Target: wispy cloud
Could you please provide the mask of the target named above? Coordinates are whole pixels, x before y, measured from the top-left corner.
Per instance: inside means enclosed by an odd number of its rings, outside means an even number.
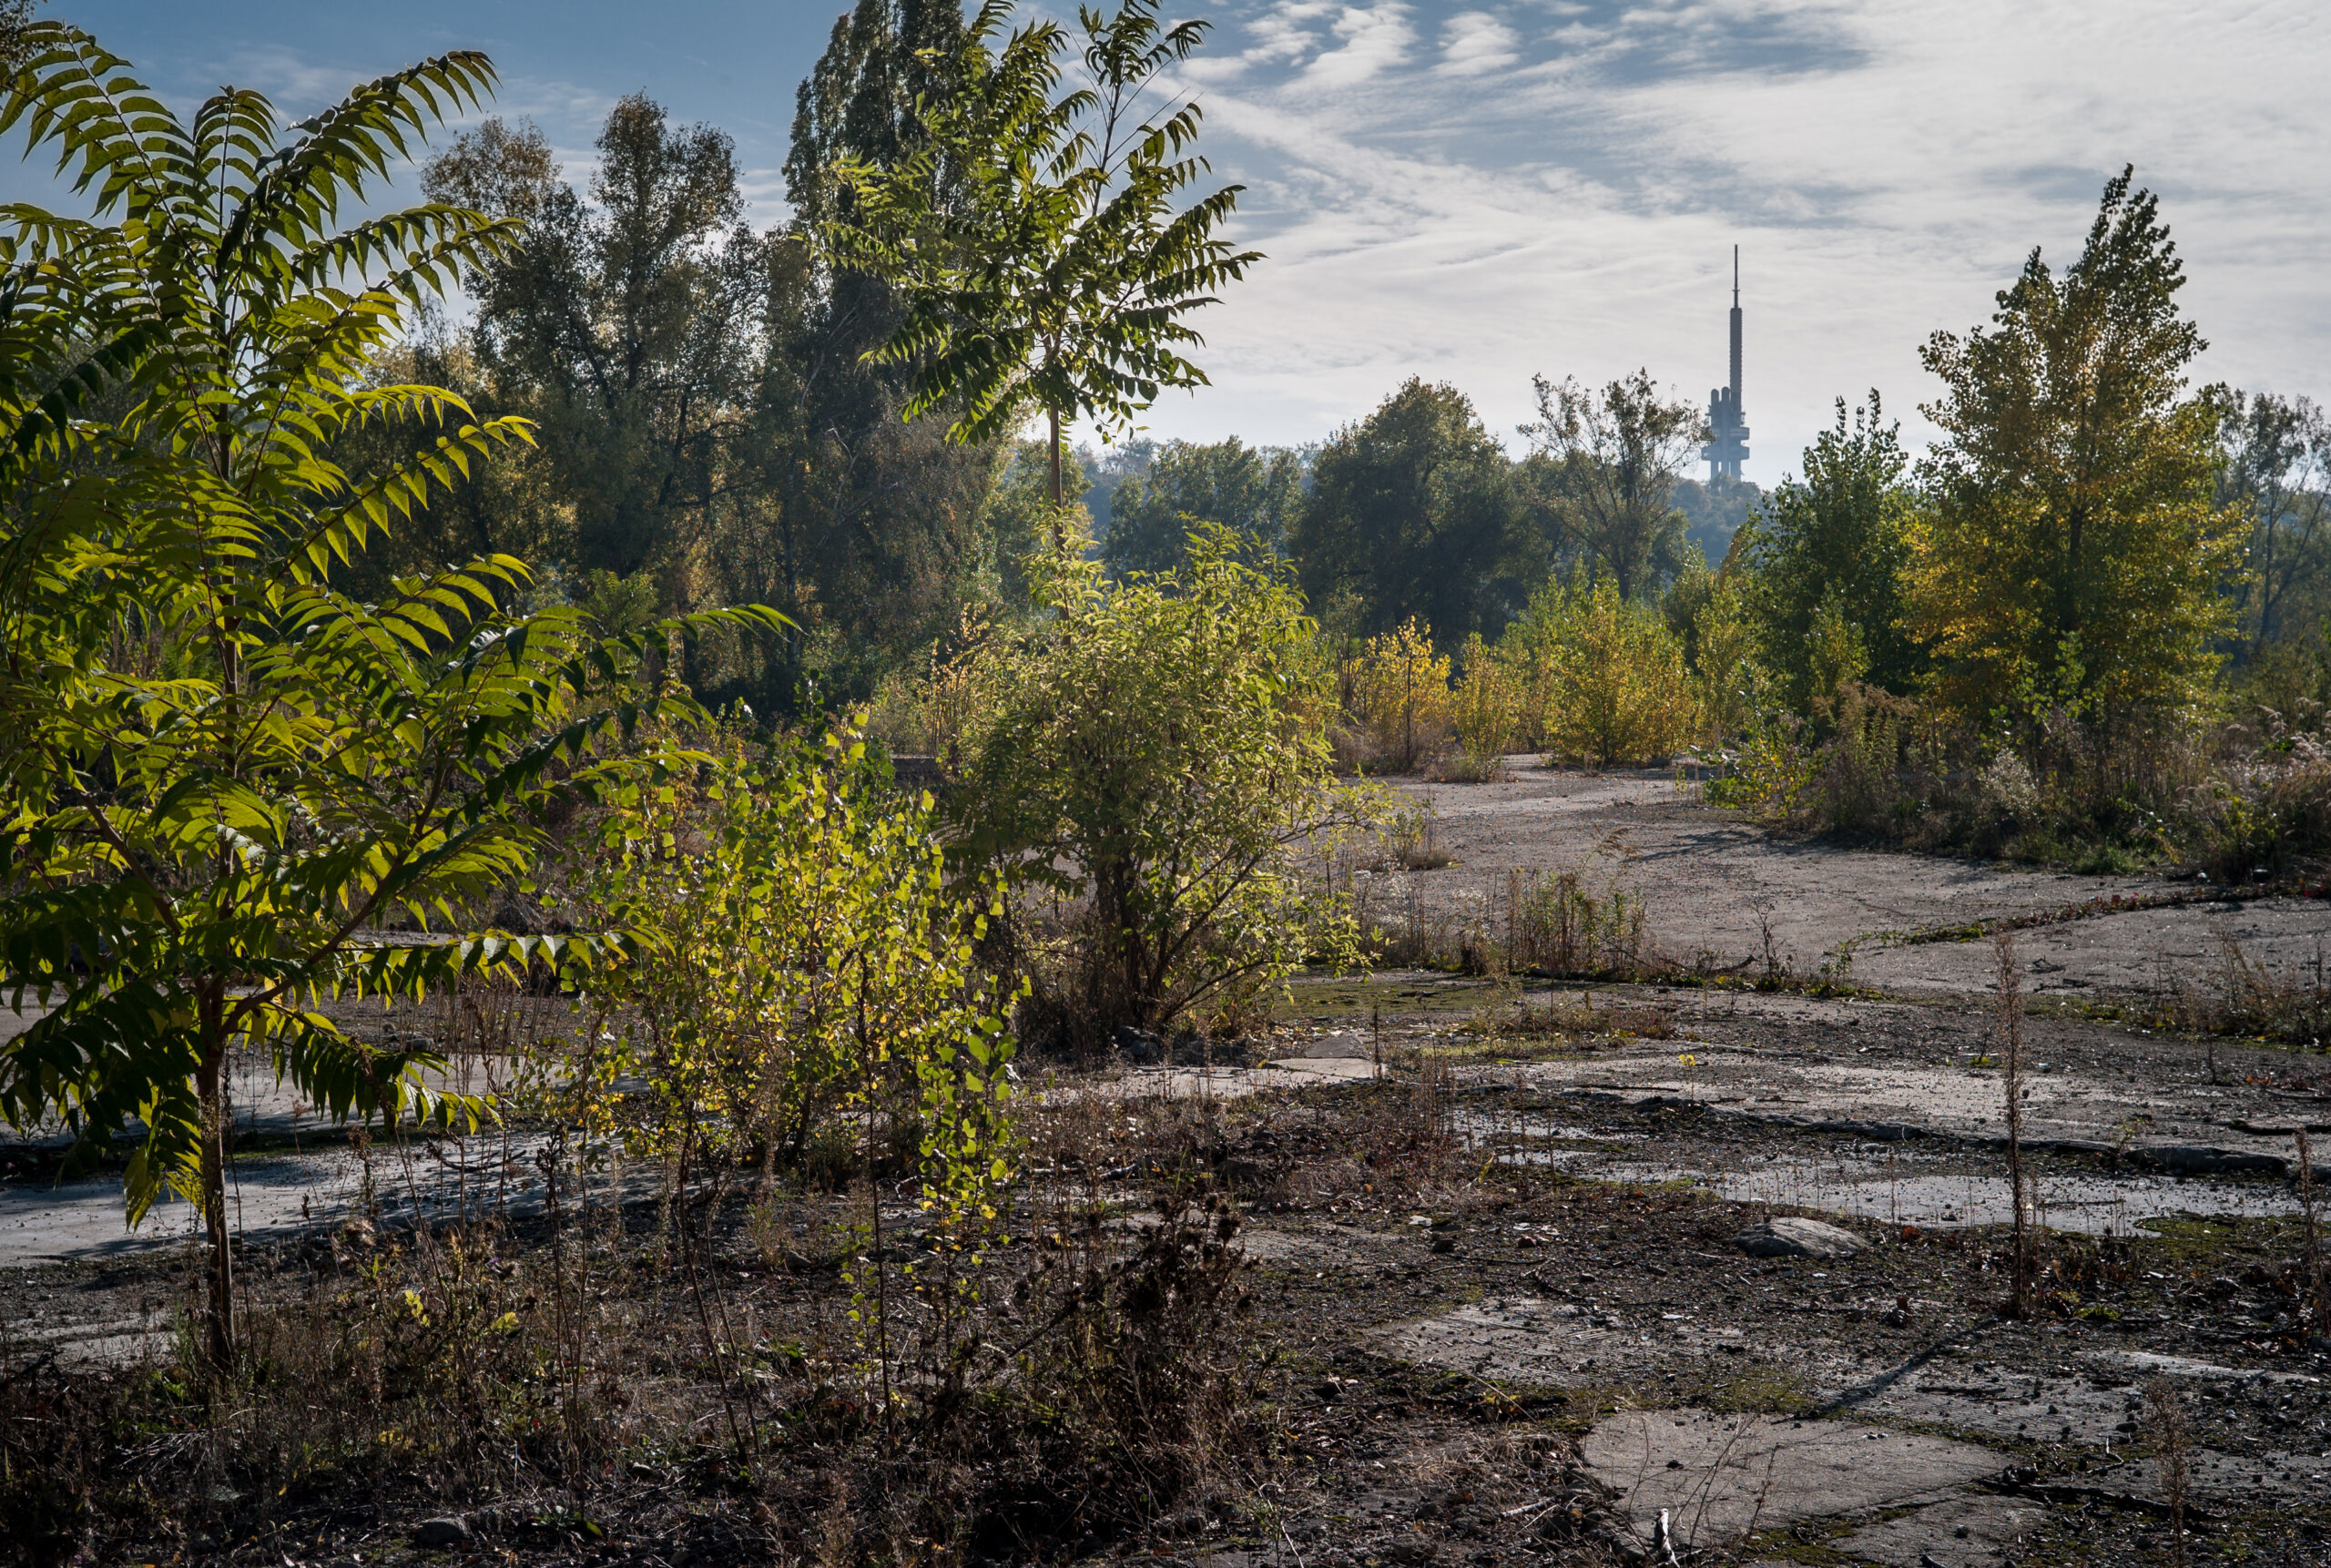
[[[1475,12],[1452,16],[1443,28],[1440,72],[1444,75],[1472,76],[1497,71],[1519,60],[1514,32],[1503,23],[1491,15]]]
[[[2204,374],[2331,399],[2331,206],[2320,198],[2322,149],[2331,144],[2331,8],[2311,0],[1171,0],[1216,24],[1207,46],[1181,74],[1207,107],[1204,148],[1218,177],[1247,185],[1237,229],[1271,259],[1198,320],[1213,388],[1163,402],[1147,421],[1156,433],[1303,441],[1364,412],[1410,372],[1462,386],[1501,432],[1525,416],[1532,372],[1603,379],[1638,368],[1696,393],[1722,376],[1730,245],[1744,247],[1753,474],[1776,478],[1828,416],[1829,399],[1878,385],[1900,413],[1929,392],[1915,352],[1929,331],[1978,322],[2034,243],[2060,260],[2077,248],[2102,182],[2126,161],[2162,196],[2193,280],[2183,299],[2213,342]],[[791,91],[848,0],[753,9],[697,0],[652,9],[577,0],[565,26],[454,0],[420,0],[391,19],[360,7],[270,4],[205,9],[152,0],[88,0],[106,34],[173,103],[188,104],[226,80],[263,88],[296,117],[421,52],[488,46],[505,73],[495,112],[540,123],[573,178],[588,178],[606,111],[622,93],[644,88],[682,123],[708,118],[735,133],[757,223],[777,221]],[[56,199],[46,169],[2,161],[0,195]],[[1073,0],[1030,0],[1066,21]]]
[[[1369,81],[1389,70],[1412,63],[1417,35],[1409,21],[1410,7],[1394,0],[1382,0],[1375,5],[1343,5],[1331,25],[1336,45],[1321,51],[1310,60],[1300,79],[1303,86],[1315,88],[1348,88]]]
[[[1456,382],[1503,428],[1522,416],[1532,371],[1603,378],[1638,367],[1698,392],[1721,377],[1730,245],[1745,248],[1754,473],[1776,478],[1827,416],[1830,398],[1879,386],[1900,413],[1930,392],[1915,354],[1928,332],[1979,322],[2032,245],[2074,253],[2104,179],[2128,161],[2162,197],[2194,280],[2183,298],[2214,343],[2204,373],[2322,397],[2331,387],[2330,210],[2313,190],[2331,118],[2319,82],[2331,59],[2331,13],[2290,0],[2115,0],[2047,7],[1984,0],[1462,0],[1444,5],[1253,5],[1216,15],[1223,74],[1201,76],[1216,168],[1249,185],[1240,231],[1272,259],[1204,321],[1215,389],[1155,411],[1159,433],[1294,440],[1363,412],[1409,372]]]

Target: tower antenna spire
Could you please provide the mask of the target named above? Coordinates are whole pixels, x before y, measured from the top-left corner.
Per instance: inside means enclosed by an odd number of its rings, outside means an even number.
[[[1702,448],[1702,455],[1709,463],[1709,483],[1741,477],[1741,466],[1749,454],[1746,443],[1749,433],[1743,407],[1743,319],[1739,290],[1739,246],[1734,248],[1733,300],[1729,315],[1729,385],[1711,390],[1708,421],[1711,440]]]

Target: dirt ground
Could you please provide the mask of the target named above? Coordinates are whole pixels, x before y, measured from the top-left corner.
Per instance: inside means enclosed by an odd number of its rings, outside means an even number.
[[[1593,776],[1542,769],[1517,758],[1506,779],[1481,785],[1400,781],[1399,791],[1429,812],[1433,842],[1450,864],[1382,878],[1377,898],[1388,912],[1414,897],[1430,912],[1457,921],[1494,917],[1512,871],[1579,870],[1593,886],[1621,888],[1644,901],[1652,942],[1670,961],[1737,970],[1773,961],[1807,973],[1845,958],[1844,972],[1857,984],[1901,994],[1949,994],[1990,990],[1991,954],[1984,942],[1920,940],[1986,921],[2032,919],[2119,899],[2137,906],[2029,929],[2021,936],[2031,993],[2071,998],[2157,995],[2173,976],[2205,984],[2223,971],[2231,948],[2277,974],[2314,976],[2331,930],[2331,902],[2298,896],[2217,901],[2224,890],[2181,879],[2085,876],[1788,840],[1699,802],[1696,789],[1659,771],[1620,771]],[[2192,900],[2165,907],[2143,907],[2162,899]]]
[[[1302,982],[1269,1036],[1210,1056],[1031,1080],[1044,1106],[1106,1106],[1104,1182],[1125,1234],[1145,1225],[1143,1172],[1237,1201],[1255,1299],[1241,1341],[1261,1369],[1254,1449],[1139,1531],[1078,1534],[1071,1521],[1027,1556],[1234,1567],[1675,1562],[1712,1564],[2331,1563],[2331,1346],[2304,1319],[2314,1226],[2295,1161],[2301,1132],[2331,1147],[2331,1055],[2144,1030],[2112,1006],[2224,962],[2226,941],[2271,963],[2311,966],[2331,905],[2307,898],[2133,910],[2033,927],[2019,940],[2032,977],[2021,1150],[2038,1265],[2022,1317],[2007,1316],[2013,1207],[1990,943],[1898,936],[2180,890],[2155,880],[2078,878],[1782,841],[1685,799],[1665,778],[1530,774],[1489,786],[1420,786],[1451,864],[1406,875],[1417,897],[1460,912],[1515,869],[1598,863],[1644,898],[1655,941],[1730,964],[1776,951],[1800,975],[1852,946],[1849,990],[1828,996],[1712,985],[1557,987],[1423,972]],[[818,1555],[678,1461],[616,1472],[585,1500],[513,1502],[398,1494],[248,1500],[154,1528],[154,1555],[288,1564],[450,1560],[414,1533],[426,1518],[459,1516],[473,1560],[670,1563]],[[188,1284],[183,1240],[120,1232],[117,1184],[55,1189],[43,1150],[15,1149],[0,1188],[0,1301],[19,1367],[118,1369],[159,1352]],[[353,1156],[249,1088],[253,1290],[293,1296],[350,1267],[334,1229],[384,1194],[380,1236],[493,1195],[514,1238],[534,1225],[527,1141],[403,1153],[365,1196]],[[779,1326],[832,1318],[839,1267],[815,1245],[835,1218],[804,1198],[782,1268],[731,1211],[721,1265],[733,1309]],[[669,1282],[642,1277],[601,1308],[677,1347],[693,1331]],[[1033,1257],[1045,1180],[1064,1180],[1064,1159],[1032,1178],[1016,1247]],[[1797,1217],[1844,1231],[1841,1252],[1781,1252]],[[613,1194],[635,1231],[655,1227],[653,1183]]]

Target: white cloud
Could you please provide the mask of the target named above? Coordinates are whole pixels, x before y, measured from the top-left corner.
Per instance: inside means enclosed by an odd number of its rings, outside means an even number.
[[[1442,55],[1439,70],[1445,76],[1476,76],[1493,72],[1518,61],[1515,34],[1497,18],[1481,13],[1464,13],[1452,17],[1443,29]]]
[[[1323,52],[1311,61],[1302,78],[1306,85],[1316,87],[1350,87],[1370,80],[1390,67],[1410,63],[1414,56],[1415,34],[1408,21],[1409,6],[1395,0],[1384,0],[1374,6],[1347,5],[1333,23],[1333,32],[1342,42],[1341,46]]]
[[[1160,405],[1149,423],[1159,434],[1299,441],[1366,412],[1409,372],[1451,381],[1473,395],[1494,430],[1524,418],[1532,371],[1602,380],[1642,366],[1699,396],[1723,375],[1730,245],[1743,245],[1753,475],[1775,480],[1830,416],[1830,399],[1879,386],[1914,439],[1925,435],[1913,404],[1934,392],[1916,357],[1929,332],[1979,323],[2034,243],[2060,265],[2076,253],[2103,181],[2127,161],[2161,197],[2193,281],[2181,298],[2214,343],[2199,375],[2318,397],[2331,393],[2330,208],[2315,188],[2331,106],[2317,86],[2331,60],[2331,13],[2291,0],[2110,0],[2036,8],[2017,1],[1596,0],[1582,5],[1465,0],[1444,7],[1256,8],[1279,52],[1208,96],[1209,152],[1218,171],[1250,186],[1238,231],[1271,259],[1201,320],[1214,389]],[[1453,68],[1459,57],[1495,61],[1495,87]],[[1223,24],[1225,49],[1254,46],[1254,25]]]

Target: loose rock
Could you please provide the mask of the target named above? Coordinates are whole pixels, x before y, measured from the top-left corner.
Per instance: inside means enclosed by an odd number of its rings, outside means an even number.
[[[1820,1221],[1780,1216],[1736,1237],[1736,1244],[1751,1256],[1762,1257],[1794,1257],[1819,1259],[1850,1257],[1863,1249],[1863,1242],[1850,1231]]]
[[[473,1539],[470,1527],[464,1519],[453,1515],[428,1520],[417,1526],[413,1533],[414,1544],[424,1549],[450,1549],[467,1544]]]

